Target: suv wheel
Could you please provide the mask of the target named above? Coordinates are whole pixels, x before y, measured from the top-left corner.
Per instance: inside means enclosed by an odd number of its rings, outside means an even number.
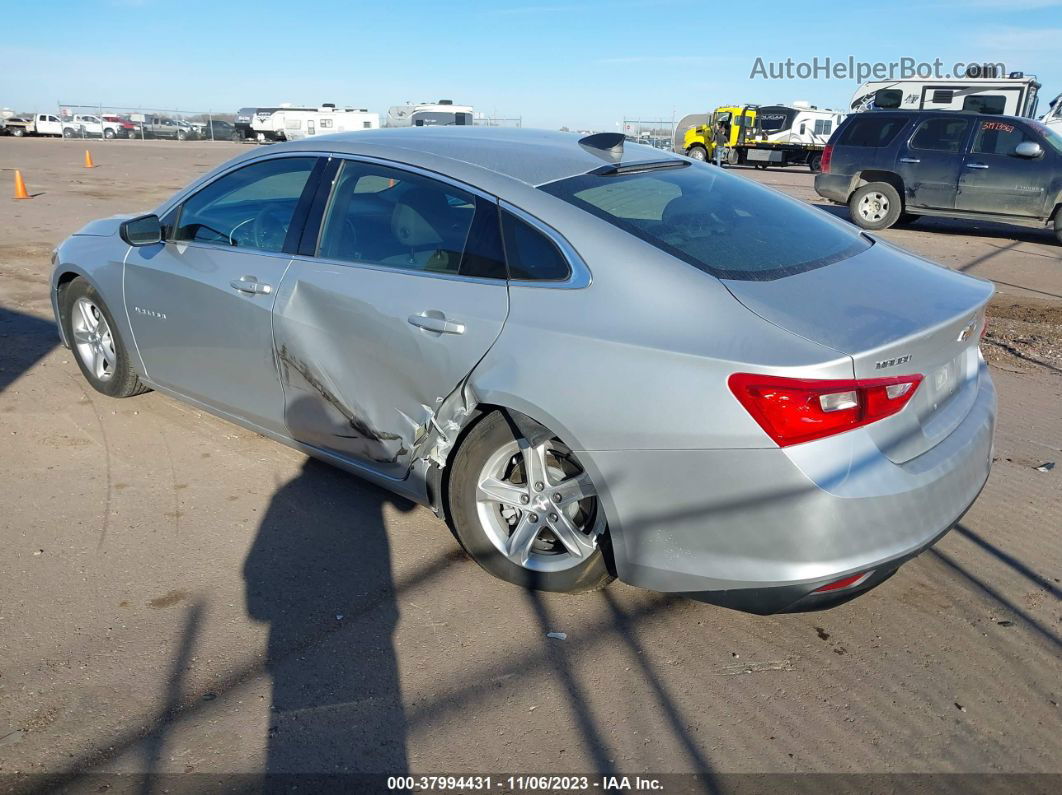
[[[496,410],[482,419],[469,432],[455,456],[449,478],[448,513],[455,534],[467,553],[484,569],[495,576],[528,589],[572,593],[590,591],[606,586],[612,579],[601,544],[607,541],[604,511],[591,480],[572,451],[551,432],[539,426],[530,434],[518,429],[507,414]]]
[[[851,219],[857,225],[865,229],[878,230],[889,228],[897,222],[903,210],[901,197],[893,186],[884,182],[873,182],[858,188],[851,196],[848,203]]]

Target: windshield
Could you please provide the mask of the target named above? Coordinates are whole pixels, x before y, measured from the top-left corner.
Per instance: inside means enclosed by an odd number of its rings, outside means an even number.
[[[820,267],[854,255],[871,245],[865,238],[817,210],[750,181],[707,166],[691,164],[683,168],[610,175],[590,173],[544,185],[541,189],[602,219],[676,257],[719,278],[742,280],[771,280]]]
[[[1056,129],[1041,122],[1035,121],[1030,123],[1043,137],[1049,145],[1057,154],[1062,154],[1062,134]]]

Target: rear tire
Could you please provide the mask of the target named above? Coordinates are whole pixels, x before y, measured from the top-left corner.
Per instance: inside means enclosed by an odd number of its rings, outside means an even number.
[[[63,133],[63,138],[71,139],[75,137],[75,132],[72,128],[64,128]]]
[[[485,416],[468,432],[451,465],[447,500],[452,530],[468,554],[485,570],[503,580],[530,589],[569,593],[592,591],[606,586],[612,579],[603,549],[608,537],[604,514],[591,480],[568,448],[540,425],[530,441],[507,414],[497,410]]]
[[[115,138],[115,134],[114,130],[108,128],[103,133],[104,138],[109,140]]]
[[[863,229],[878,230],[889,228],[897,222],[903,211],[902,201],[899,194],[893,186],[884,182],[873,182],[858,188],[849,199],[848,204],[851,220]]]
[[[118,334],[114,319],[94,287],[82,278],[76,278],[65,287],[60,296],[63,331],[78,365],[89,384],[100,393],[116,398],[129,397],[149,391],[140,381],[129,360],[128,349]]]
[[[695,160],[702,162],[706,162],[708,158],[706,148],[700,145],[693,145],[686,152],[687,156]]]
[[[809,163],[809,170],[813,173],[819,173],[821,169],[822,156],[821,153],[817,153],[811,156]]]
[[[25,129],[17,127],[11,129],[11,134],[15,137],[23,137],[25,134]]]

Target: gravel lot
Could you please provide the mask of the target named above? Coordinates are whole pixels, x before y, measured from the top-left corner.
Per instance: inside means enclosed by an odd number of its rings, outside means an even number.
[[[870,595],[823,613],[755,617],[615,584],[603,592],[575,597],[527,593],[493,579],[465,558],[445,527],[427,511],[265,439],[157,394],[116,402],[91,391],[55,336],[46,292],[50,250],[91,218],[148,208],[242,147],[231,144],[116,141],[89,145],[99,169],[81,168],[84,146],[73,142],[0,138],[0,509],[0,775],[0,788],[38,788],[42,772],[69,777],[81,772],[226,773],[368,771],[383,773],[685,773],[1062,773],[1062,467],[1040,471],[1045,462],[1062,462],[1062,250],[1047,231],[929,220],[883,236],[940,263],[997,282],[988,350],[1001,401],[995,468],[986,490],[956,530]],[[802,170],[740,173],[816,203],[810,174]],[[20,168],[35,199],[9,200],[13,168]]]

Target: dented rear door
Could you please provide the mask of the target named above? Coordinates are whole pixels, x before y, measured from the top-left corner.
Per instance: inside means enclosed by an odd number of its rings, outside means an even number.
[[[292,439],[390,477],[403,478],[428,434],[438,405],[459,386],[499,336],[508,311],[508,291],[502,263],[502,278],[470,275],[468,264],[486,213],[497,213],[496,206],[469,192],[420,175],[351,160],[336,176],[324,214],[316,256],[297,256],[292,263],[274,306],[274,341],[285,398],[285,423]]]

